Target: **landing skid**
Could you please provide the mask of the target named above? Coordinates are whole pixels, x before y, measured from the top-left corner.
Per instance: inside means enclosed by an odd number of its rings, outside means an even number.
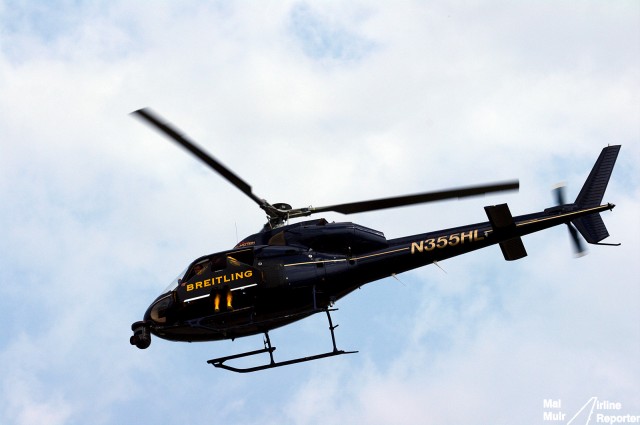
[[[272,346],[267,330],[264,332],[265,336],[264,344],[265,348],[261,349],[209,360],[206,362],[217,368],[220,368],[239,373],[247,373],[299,363],[345,354],[357,353],[359,351],[346,351],[337,349],[334,330],[339,325],[333,325],[329,309],[325,309],[329,323],[329,328],[332,338],[333,350],[328,352],[310,356],[297,358],[280,362],[275,362],[273,353],[277,348]],[[269,352],[270,359],[270,363],[253,367],[243,368],[235,367],[225,364],[226,361],[255,355]]]

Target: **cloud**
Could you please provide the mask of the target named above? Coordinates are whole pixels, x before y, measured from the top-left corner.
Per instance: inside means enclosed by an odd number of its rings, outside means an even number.
[[[628,40],[637,40],[638,5],[633,2],[608,5],[474,3],[463,7],[447,2],[389,5],[382,3],[323,5],[316,2],[136,4],[122,3],[41,5],[7,2],[0,5],[0,134],[0,224],[0,306],[6,329],[0,337],[1,378],[0,421],[11,423],[80,423],[179,422],[290,423],[504,423],[541,418],[543,398],[562,398],[568,408],[580,407],[595,394],[637,410],[638,300],[638,162],[638,52]],[[508,201],[514,215],[540,210],[554,203],[548,189],[559,180],[568,181],[568,198],[576,194],[601,148],[609,142],[624,145],[605,199],[619,205],[603,217],[618,248],[593,247],[589,256],[574,261],[564,227],[525,237],[529,258],[506,263],[496,247],[442,262],[445,273],[431,266],[369,285],[337,303],[338,345],[360,353],[243,377],[208,368],[205,359],[260,347],[260,338],[205,344],[177,344],[156,339],[146,352],[129,346],[130,324],[139,319],[150,301],[196,256],[227,249],[263,224],[263,215],[251,201],[165,139],[126,114],[142,106],[151,106],[248,181],[259,196],[296,206],[321,205],[520,177],[521,193],[351,216],[329,215],[328,220],[351,220],[384,231],[389,238],[486,220],[483,205]],[[272,334],[281,359],[327,350],[326,320],[314,317]]]
[[[374,43],[370,40],[358,35],[345,25],[333,22],[326,16],[321,15],[306,3],[298,3],[292,7],[290,15],[290,23],[291,31],[295,38],[300,44],[305,54],[314,59],[332,59],[345,62],[361,59],[373,49]],[[353,25],[353,19],[348,24]]]

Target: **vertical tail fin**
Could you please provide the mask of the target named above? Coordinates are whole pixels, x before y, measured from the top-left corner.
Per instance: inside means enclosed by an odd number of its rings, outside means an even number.
[[[621,146],[619,145],[605,147],[602,151],[575,201],[580,208],[589,208],[601,205],[602,200],[606,189]]]
[[[621,146],[619,145],[605,147],[602,151],[574,203],[580,208],[590,208],[600,206],[605,192]],[[571,221],[588,243],[594,244],[599,242],[609,236],[608,232],[600,214],[594,214]]]

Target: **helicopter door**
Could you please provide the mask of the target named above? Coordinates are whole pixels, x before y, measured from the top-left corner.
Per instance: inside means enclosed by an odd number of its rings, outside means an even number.
[[[311,255],[307,256],[301,257],[302,261],[292,260],[292,262],[284,265],[285,281],[292,286],[299,286],[303,287],[309,285],[313,285],[319,281],[317,280],[323,280],[326,274],[324,262],[320,259],[314,259]]]
[[[211,292],[211,296],[213,300],[214,312],[231,311],[248,308],[254,306],[254,292],[262,281],[262,277],[258,270],[250,265],[253,261],[253,256],[247,255],[247,252],[239,252],[235,253],[229,253],[225,258],[225,268],[220,270],[215,270],[212,279],[215,283]]]
[[[227,286],[232,291],[254,287],[258,285],[261,281],[261,275],[258,270],[237,258],[243,258],[232,253],[226,257],[226,267],[222,272],[222,277],[220,278],[216,277],[216,285],[222,284],[222,286]]]

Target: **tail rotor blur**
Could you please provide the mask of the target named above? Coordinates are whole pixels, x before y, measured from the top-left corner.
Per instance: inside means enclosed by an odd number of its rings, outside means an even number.
[[[581,257],[587,254],[587,250],[579,233],[575,227],[570,223],[572,222],[567,222],[566,224],[568,228],[572,242],[574,253],[576,257]],[[559,183],[552,190],[556,203],[558,207],[568,206],[565,201],[565,189],[566,185],[563,183]]]

